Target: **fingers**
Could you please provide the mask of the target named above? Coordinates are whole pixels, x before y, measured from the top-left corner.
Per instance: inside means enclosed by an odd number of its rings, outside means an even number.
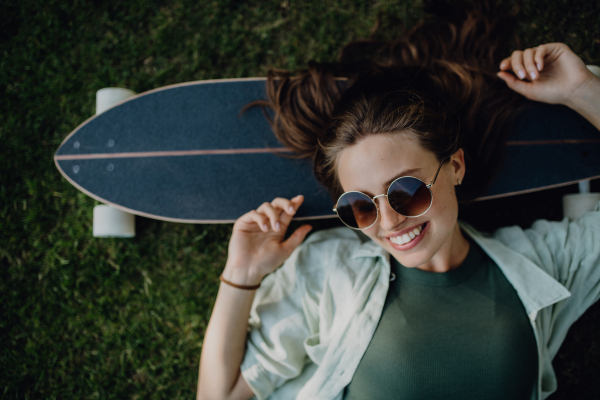
[[[538,75],[537,72],[537,68],[534,62],[534,56],[537,48],[532,49],[528,47],[523,53],[523,62],[526,73],[532,81],[536,79]]]
[[[258,212],[266,214],[268,219],[270,223],[270,227],[275,231],[280,231],[281,225],[279,221],[279,217],[281,213],[281,209],[275,209],[271,203],[265,201],[257,210]]]
[[[290,200],[283,198],[275,198],[272,202],[273,205],[280,208],[290,215],[294,215],[296,211],[298,206],[302,203],[303,199],[303,195],[298,195]]]
[[[286,241],[281,244],[286,250],[289,254],[301,243],[313,227],[309,225],[303,225],[296,230]]]
[[[523,52],[519,51],[514,51],[511,58],[511,67],[513,71],[520,79],[524,79],[526,75],[523,66]]]
[[[261,213],[256,210],[252,210],[239,219],[245,222],[249,222],[251,221],[256,223],[260,229],[264,232],[268,232],[270,228],[269,227],[269,219],[267,215],[263,213]]]
[[[515,51],[512,56],[511,59],[511,66],[514,73],[521,79],[525,79],[526,75],[525,69],[523,65],[523,52],[521,51]]]
[[[521,94],[527,98],[531,98],[530,97],[529,91],[532,84],[531,82],[527,82],[520,80],[513,75],[505,72],[499,72],[497,75],[506,83],[509,88]]]
[[[296,211],[303,201],[304,197],[300,195],[290,200],[283,198],[277,198],[270,202],[265,202],[249,215],[252,221],[256,222],[263,231],[266,232],[270,229],[277,232],[281,231],[287,227]]]
[[[544,57],[548,50],[548,46],[544,45],[537,46],[537,50],[534,56],[534,61],[539,72],[540,71],[541,72],[544,66]]]
[[[280,214],[282,222],[287,226],[291,220],[293,216],[304,200],[304,196],[298,195],[290,200],[283,198],[276,198],[270,203],[284,211]]]
[[[517,50],[513,52],[511,56],[503,60],[500,64],[500,71],[511,70],[523,81],[526,77],[532,81],[539,78],[539,71],[541,71],[543,67],[543,60],[547,47],[544,45],[540,45],[539,47],[529,48],[523,51]]]

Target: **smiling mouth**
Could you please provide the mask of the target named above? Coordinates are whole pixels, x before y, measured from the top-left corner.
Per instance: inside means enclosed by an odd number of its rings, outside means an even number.
[[[421,225],[408,232],[401,235],[396,236],[387,238],[391,241],[391,242],[397,245],[403,245],[409,243],[413,240],[418,236],[420,235],[425,226],[426,226],[427,222],[426,222]]]

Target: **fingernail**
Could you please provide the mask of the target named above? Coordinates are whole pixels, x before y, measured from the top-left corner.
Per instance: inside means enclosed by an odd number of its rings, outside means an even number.
[[[531,72],[530,75],[532,79],[536,79],[537,76],[535,72]]]
[[[518,73],[517,73],[520,79],[524,79],[525,75],[525,73],[521,70],[519,70]]]
[[[280,230],[280,224],[281,223],[277,222],[275,224],[275,230],[278,231]]]
[[[291,206],[290,205],[288,209],[290,213],[294,213],[295,211],[294,207]]]
[[[538,72],[539,71],[541,71],[541,63],[537,63]]]
[[[268,229],[268,227],[265,223],[262,227],[264,231],[267,231]]]

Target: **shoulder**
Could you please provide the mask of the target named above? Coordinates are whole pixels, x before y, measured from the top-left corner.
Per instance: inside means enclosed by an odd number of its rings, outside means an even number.
[[[522,242],[530,242],[540,248],[547,248],[554,251],[563,249],[579,247],[597,247],[597,242],[591,239],[598,239],[600,232],[600,201],[592,210],[587,212],[581,217],[575,220],[570,220],[566,218],[560,221],[552,221],[541,219],[534,222],[530,228],[524,229],[517,226],[507,227],[501,228],[494,232],[493,236],[509,245],[519,248]]]
[[[594,209],[584,214],[581,218],[571,221],[565,217],[562,221],[536,220],[530,228],[523,229],[517,226],[504,227],[495,231],[492,236],[510,248],[520,253],[559,279],[564,278],[566,271],[581,266],[587,266],[591,267],[598,262],[598,256],[600,237],[600,202]]]

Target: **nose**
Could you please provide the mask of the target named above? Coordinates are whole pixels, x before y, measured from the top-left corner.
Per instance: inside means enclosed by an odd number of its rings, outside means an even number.
[[[379,218],[379,224],[381,228],[387,231],[392,231],[403,222],[408,218],[401,215],[394,211],[390,205],[387,198],[378,198]]]

